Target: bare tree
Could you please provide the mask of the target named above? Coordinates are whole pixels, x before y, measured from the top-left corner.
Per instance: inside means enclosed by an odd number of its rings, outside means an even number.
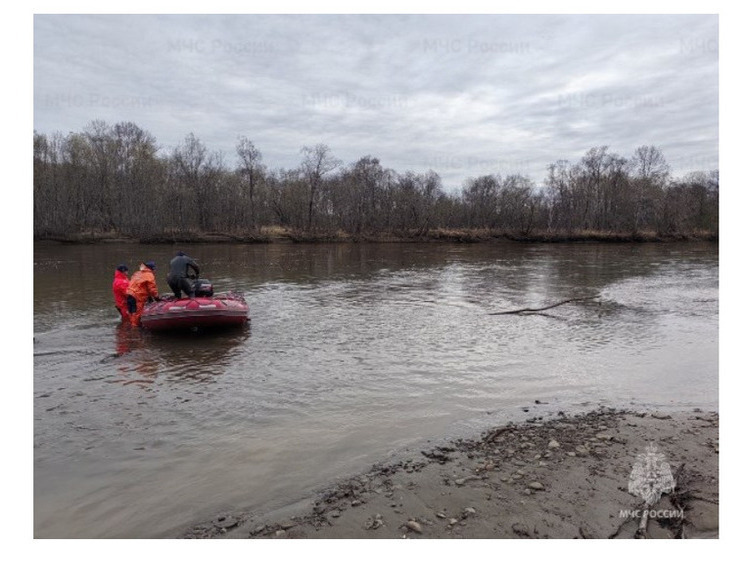
[[[462,196],[466,208],[467,218],[467,226],[474,228],[496,228],[498,220],[497,210],[498,204],[498,189],[500,180],[500,176],[486,175],[474,179],[470,178],[463,189]]]
[[[630,234],[647,230],[674,235],[718,232],[719,171],[691,173],[683,178],[670,178],[670,168],[658,147],[640,146],[629,160],[613,153],[606,146],[592,148],[576,163],[560,160],[549,166],[545,186],[538,188],[526,177],[489,175],[468,179],[460,192],[445,193],[438,173],[397,172],[384,168],[378,158],[368,155],[332,175],[342,165],[326,145],[303,146],[301,166],[292,170],[266,170],[261,153],[247,137],[239,136],[236,147],[239,162],[232,170],[227,167],[221,153],[212,152],[191,133],[171,154],[161,155],[153,135],[126,121],[112,126],[97,120],[78,133],[48,135],[33,133],[34,199],[34,237],[51,237],[108,231],[157,240],[165,234],[245,231],[267,225],[279,225],[299,231],[340,230],[351,234],[396,233],[405,236],[423,236],[433,228],[487,228],[527,234],[536,229],[567,233],[587,229]]]
[[[256,227],[255,192],[264,168],[262,164],[262,154],[249,139],[243,136],[239,136],[236,149],[241,165],[239,172],[242,179],[242,186],[246,183],[248,190],[247,189],[249,208],[249,227],[253,231]]]
[[[313,230],[313,223],[314,211],[316,203],[317,195],[321,187],[324,176],[337,168],[342,164],[341,160],[333,157],[330,148],[324,144],[318,144],[311,147],[305,146],[300,150],[304,157],[300,167],[307,186],[308,194],[308,207],[306,228],[310,231]]]
[[[663,155],[660,149],[654,146],[640,146],[635,151],[632,160],[633,173],[635,177],[649,181],[656,185],[663,186],[668,178],[670,171],[670,167]]]
[[[501,181],[499,179],[497,202],[498,223],[504,230],[513,231],[521,231],[526,234],[531,229],[534,219],[535,209],[532,198],[532,184],[528,177],[516,174],[508,176]]]
[[[631,194],[633,201],[633,207],[632,228],[635,233],[643,226],[652,225],[660,222],[665,187],[669,178],[670,168],[661,151],[653,146],[641,146],[636,149],[630,163],[632,172],[631,185]]]

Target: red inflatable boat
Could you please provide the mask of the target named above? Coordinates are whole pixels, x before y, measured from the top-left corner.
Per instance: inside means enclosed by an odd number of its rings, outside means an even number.
[[[160,300],[145,305],[140,322],[144,328],[157,331],[202,328],[210,328],[240,326],[248,322],[249,307],[242,295],[234,292],[220,293],[213,294],[209,281],[199,280],[195,298],[186,298],[164,297]]]

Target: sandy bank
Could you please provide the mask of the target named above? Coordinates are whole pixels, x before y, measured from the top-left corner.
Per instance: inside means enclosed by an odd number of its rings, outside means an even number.
[[[336,483],[308,501],[276,513],[260,514],[241,512],[223,514],[186,532],[184,537],[194,538],[634,538],[644,509],[650,513],[646,534],[648,538],[718,538],[718,414],[696,411],[668,414],[624,412],[604,409],[572,417],[560,414],[551,420],[534,420],[493,429],[472,440],[458,440],[391,464],[374,466],[369,472]],[[638,495],[629,491],[629,483],[646,483],[641,470],[654,466],[660,477],[654,487],[667,490],[667,474],[671,474],[674,490],[665,492],[658,501],[647,507],[638,488]]]

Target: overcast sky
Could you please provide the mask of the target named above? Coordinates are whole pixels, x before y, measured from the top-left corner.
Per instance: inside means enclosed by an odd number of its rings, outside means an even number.
[[[651,144],[661,147],[675,174],[718,168],[718,16],[701,15],[584,16],[498,15],[460,16],[344,16],[238,15],[234,16],[36,15],[34,21],[34,129],[43,133],[80,131],[95,118],[111,124],[130,120],[154,135],[165,154],[174,149],[190,131],[233,166],[237,135],[245,135],[257,145],[270,169],[298,166],[301,146],[325,143],[348,165],[366,154],[378,157],[384,166],[400,172],[433,170],[440,174],[446,188],[460,188],[466,178],[491,173],[523,173],[539,184],[545,179],[547,165],[559,159],[578,160],[590,147],[608,145],[611,151],[627,157],[640,145]]]

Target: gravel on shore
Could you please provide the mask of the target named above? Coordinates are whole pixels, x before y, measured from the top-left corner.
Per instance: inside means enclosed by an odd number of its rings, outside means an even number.
[[[238,511],[222,514],[185,532],[183,538],[635,538],[718,538],[719,506],[718,466],[719,438],[719,413],[699,411],[668,413],[623,411],[604,408],[570,417],[561,412],[551,420],[534,419],[493,429],[472,440],[459,439],[421,452],[411,458],[372,467],[368,472],[338,481],[311,499],[281,511],[263,514]],[[653,497],[644,495],[647,489],[653,489]]]

